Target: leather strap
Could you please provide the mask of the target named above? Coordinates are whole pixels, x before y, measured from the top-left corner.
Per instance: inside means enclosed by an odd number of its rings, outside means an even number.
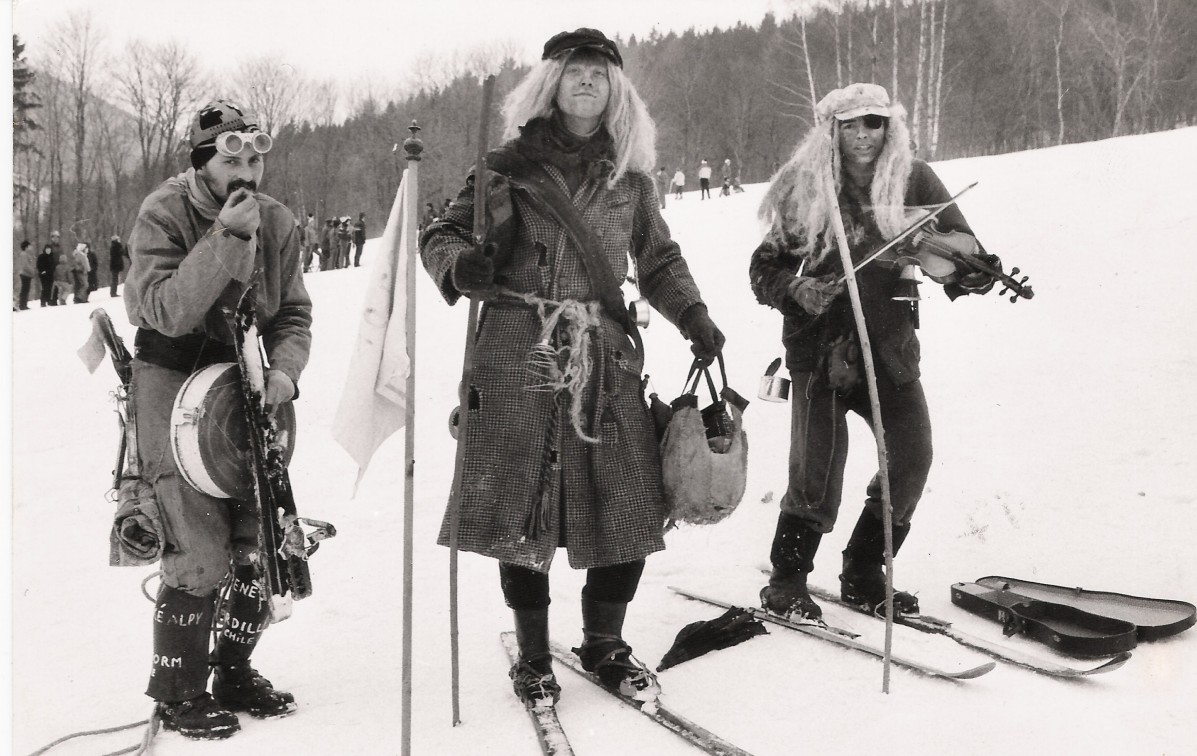
[[[622,293],[613,271],[603,255],[601,242],[568,197],[543,166],[511,150],[497,150],[487,156],[487,167],[505,175],[514,189],[523,193],[529,202],[552,217],[573,241],[592,284],[596,287],[600,302],[609,315],[625,329],[640,356],[644,358],[644,348],[641,336],[624,302]]]

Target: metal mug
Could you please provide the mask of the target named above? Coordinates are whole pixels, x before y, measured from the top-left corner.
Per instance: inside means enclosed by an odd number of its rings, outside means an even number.
[[[782,363],[782,358],[778,357],[771,362],[761,379],[758,391],[758,398],[772,402],[786,402],[789,398],[791,381],[787,378],[776,374]]]
[[[911,265],[905,265],[902,270],[899,278],[894,287],[894,293],[891,299],[895,301],[905,301],[916,302],[921,300],[918,287],[921,283],[917,266]]]
[[[650,310],[648,300],[642,297],[630,303],[629,310],[631,316],[637,327],[644,328],[648,326],[650,318]]]

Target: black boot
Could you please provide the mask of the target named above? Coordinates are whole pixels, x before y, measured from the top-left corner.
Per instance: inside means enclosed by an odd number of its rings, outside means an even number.
[[[236,715],[216,704],[207,692],[209,635],[211,628],[215,596],[195,596],[163,584],[159,591],[154,616],[153,637],[154,655],[147,695],[159,702],[158,711],[164,728],[194,739],[220,739],[229,737],[240,729]]]
[[[860,605],[876,612],[884,611],[886,596],[886,583],[884,571],[884,527],[882,522],[867,509],[861,513],[843,555],[843,571],[840,576],[841,586],[841,596],[844,601]],[[901,614],[917,614],[919,610],[918,600],[914,595],[894,589],[894,611]],[[910,529],[910,524],[893,527],[893,554],[896,556]]]
[[[217,641],[213,664],[214,672],[213,695],[217,702],[233,711],[244,711],[257,718],[272,718],[285,716],[297,710],[293,695],[287,692],[275,690],[272,684],[250,665],[249,658],[269,620],[270,611],[268,602],[260,594],[259,587],[254,581],[253,566],[243,565],[235,568],[225,608],[224,624]]]
[[[622,695],[644,701],[653,701],[660,693],[660,688],[655,677],[648,668],[631,654],[632,649],[622,638],[622,629],[627,607],[626,602],[606,602],[583,597],[582,608],[584,640],[581,646],[573,649],[580,659],[584,669],[597,675],[603,685]]]
[[[510,668],[509,675],[513,682],[513,689],[518,698],[529,708],[552,707],[559,699],[561,690],[553,672],[548,637],[548,608],[535,609],[518,609],[513,611],[515,621],[516,635],[520,651],[519,661]]]
[[[774,614],[803,619],[819,619],[822,614],[821,609],[810,596],[807,585],[807,576],[813,569],[813,560],[823,535],[797,516],[782,511],[779,517],[770,555],[771,562],[773,567],[769,582],[760,592],[761,606]]]

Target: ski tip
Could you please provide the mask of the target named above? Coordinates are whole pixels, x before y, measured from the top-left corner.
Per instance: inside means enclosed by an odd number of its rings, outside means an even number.
[[[1126,651],[1120,653],[1101,664],[1082,673],[1085,676],[1104,673],[1116,670],[1126,664],[1131,657],[1131,652]]]
[[[951,678],[960,680],[973,679],[984,675],[992,671],[996,666],[996,662],[990,661],[967,670],[950,674]]]

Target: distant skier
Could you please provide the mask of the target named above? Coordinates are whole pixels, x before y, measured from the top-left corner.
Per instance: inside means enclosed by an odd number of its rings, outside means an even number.
[[[624,72],[618,47],[597,29],[558,33],[546,43],[542,59],[509,94],[503,109],[509,142],[488,155],[486,165],[515,181],[540,175],[551,187],[543,199],[503,189],[503,179],[488,179],[490,212],[515,205],[509,226],[500,225],[488,242],[497,248],[491,257],[473,246],[473,176],[444,216],[424,232],[421,248],[423,264],[449,304],[463,296],[484,298],[470,393],[479,403],[469,407],[460,508],[460,548],[498,559],[501,590],[513,611],[521,658],[510,671],[515,692],[529,707],[552,704],[561,693],[552,668],[548,636],[549,568],[559,545],[567,549],[570,566],[588,571],[582,594],[583,642],[577,650],[585,669],[595,672],[610,688],[650,698],[658,688],[653,674],[633,657],[623,635],[624,618],[649,554],[663,549],[662,526],[665,515],[657,438],[640,390],[643,357],[620,322],[602,304],[582,253],[549,211],[581,198],[575,210],[600,242],[591,250],[615,281],[625,280],[629,252],[636,261],[642,294],[692,341],[692,352],[707,364],[720,353],[725,338],[711,319],[685,261],[661,217],[651,174],[655,159],[652,119]],[[439,541],[448,544],[448,518]],[[561,239],[546,250],[543,240]]]
[[[700,184],[700,200],[711,198],[710,191],[710,182],[712,174],[712,169],[707,160],[701,159],[698,173]]]
[[[788,482],[771,550],[772,575],[760,594],[764,608],[779,614],[819,618],[821,610],[808,593],[807,581],[821,539],[836,524],[848,446],[846,414],[849,409],[869,421],[871,409],[849,297],[843,284],[834,282],[843,274],[832,231],[832,215],[842,209],[853,260],[860,260],[907,226],[906,207],[941,204],[951,196],[928,165],[912,157],[904,109],[876,84],[854,84],[828,93],[817,105],[818,120],[775,176],[761,204],[760,217],[770,229],[750,260],[750,280],[758,301],[784,314],[783,343],[794,388]],[[888,453],[895,555],[909,533],[911,519],[929,473],[932,456],[930,421],[920,378],[914,302],[893,300],[903,276],[903,265],[875,261],[856,273],[873,350]],[[886,601],[881,482],[876,475],[868,486],[866,503],[843,553],[841,592],[845,600],[874,607]],[[955,272],[940,279],[950,297],[989,291],[995,281],[986,274]],[[973,234],[959,209],[952,204],[938,218],[939,229]],[[912,594],[896,590],[894,600],[896,612],[918,612],[918,601]],[[837,199],[824,190],[834,164],[843,166],[834,183],[842,188]],[[981,253],[986,262],[1001,266],[995,257]]]
[[[110,296],[114,298],[118,296],[118,288],[120,275],[124,268],[124,262],[128,255],[127,249],[121,240],[119,235],[114,234],[111,238],[109,252],[110,290]]]
[[[685,175],[683,169],[679,166],[673,177],[672,184],[674,188],[675,196],[679,200],[683,198],[683,193],[685,182]]]
[[[249,658],[270,616],[266,597],[259,596],[250,559],[256,546],[256,522],[251,503],[211,497],[194,489],[182,478],[170,448],[171,408],[181,386],[194,371],[215,363],[236,361],[231,331],[222,308],[234,308],[244,292],[253,284],[257,318],[269,362],[263,403],[272,408],[292,400],[310,350],[311,303],[302,281],[300,241],[293,213],[278,201],[257,191],[272,142],[253,114],[225,99],[205,104],[192,121],[189,132],[191,169],[165,181],[144,200],[130,238],[131,263],[125,286],[125,302],[130,322],[137,328],[133,383],[141,472],[153,485],[163,520],[162,580],[153,621],[153,662],[147,694],[157,701],[163,727],[197,739],[227,738],[239,729],[235,709],[259,718],[283,716],[296,710],[293,695],[277,690],[250,665]],[[210,660],[209,643],[217,591],[226,580],[232,581],[225,607],[228,614]],[[210,664],[215,675],[211,696],[206,691]]]
[[[359,213],[359,217],[353,225],[353,243],[355,249],[353,263],[353,267],[360,267],[362,254],[366,240],[366,221],[364,213]]]

